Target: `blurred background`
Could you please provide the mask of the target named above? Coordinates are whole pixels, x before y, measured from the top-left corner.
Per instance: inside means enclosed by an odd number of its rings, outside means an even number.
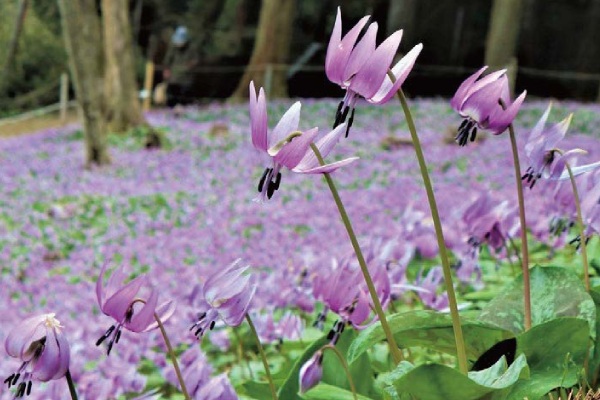
[[[271,97],[336,97],[342,92],[326,80],[323,67],[326,49],[338,5],[342,10],[344,34],[363,16],[369,13],[379,26],[378,43],[397,29],[405,29],[399,52],[405,52],[421,41],[425,48],[404,88],[412,96],[450,96],[466,75],[485,64],[498,68],[509,66],[517,90],[528,89],[529,95],[595,101],[599,98],[600,76],[600,0],[352,0],[342,1],[320,0],[129,0],[128,9],[134,59],[135,78],[140,90],[148,73],[152,75],[150,86],[153,91],[164,79],[180,83],[176,95],[179,102],[201,102],[212,98],[246,97],[248,75],[266,88]],[[63,37],[59,1],[43,0],[1,0],[0,8],[0,118],[57,103],[60,96],[61,75],[69,71],[68,56]],[[103,8],[97,0],[97,15],[102,20]],[[270,50],[253,57],[259,46]],[[73,83],[68,83],[69,93],[73,95]]]

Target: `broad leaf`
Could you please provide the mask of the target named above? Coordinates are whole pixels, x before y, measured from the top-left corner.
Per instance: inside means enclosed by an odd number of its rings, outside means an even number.
[[[321,383],[305,393],[301,397],[302,399],[309,400],[354,400],[353,393],[345,389],[330,385]],[[364,395],[357,394],[358,400],[371,400],[371,398],[363,396]]]
[[[558,267],[542,267],[536,266],[530,270],[531,299],[532,313],[532,325],[537,325],[554,319],[558,317],[576,317],[587,320],[589,324],[591,337],[595,337],[595,324],[596,314],[595,305],[591,297],[586,291],[579,277],[571,270]],[[485,306],[480,315],[480,320],[510,331],[516,334],[524,331],[523,302],[523,281],[521,275],[510,284],[493,300]]]

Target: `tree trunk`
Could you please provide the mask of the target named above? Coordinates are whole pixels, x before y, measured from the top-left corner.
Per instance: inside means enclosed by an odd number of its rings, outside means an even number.
[[[488,30],[485,55],[485,64],[494,69],[502,68],[510,64],[517,64],[516,57],[521,18],[523,8],[522,4],[522,0],[494,0],[490,20],[490,24]],[[509,74],[509,82],[512,82],[511,91],[514,91],[514,83],[516,76]]]
[[[237,88],[231,97],[235,99],[246,99],[248,95],[248,89],[250,81],[254,81],[256,86],[270,86],[268,96],[272,98],[277,97],[287,97],[286,69],[281,66],[288,62],[288,58],[296,6],[296,0],[263,0],[262,3],[252,56],[240,81]],[[268,64],[277,64],[269,75]]]
[[[387,19],[387,36],[400,29],[403,29],[403,36],[400,48],[402,52],[406,52],[414,46],[415,39],[414,37],[417,20],[416,19],[418,4],[418,0],[390,0]]]
[[[83,123],[84,136],[86,149],[86,166],[106,164],[110,162],[106,138],[106,125],[103,92],[103,62],[102,33],[95,0],[58,0],[61,16],[62,28],[77,100]]]
[[[5,84],[8,80],[8,75],[15,59],[18,48],[18,42],[24,23],[28,6],[28,0],[20,0],[15,24],[9,44],[8,49],[1,76],[0,74],[0,92],[4,92]]]
[[[105,98],[107,109],[107,117],[109,130],[113,132],[124,132],[139,125],[148,126],[143,116],[138,96],[138,89],[136,80],[131,28],[128,12],[128,1],[120,0],[102,0],[105,66]]]

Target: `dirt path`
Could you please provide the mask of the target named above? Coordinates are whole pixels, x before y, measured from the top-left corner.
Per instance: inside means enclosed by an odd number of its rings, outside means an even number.
[[[4,121],[0,120],[0,138],[8,137],[31,133],[44,129],[59,127],[72,123],[77,122],[77,114],[76,110],[70,110],[67,114],[65,124],[60,121],[58,112],[36,117],[32,117],[25,120],[17,121]]]

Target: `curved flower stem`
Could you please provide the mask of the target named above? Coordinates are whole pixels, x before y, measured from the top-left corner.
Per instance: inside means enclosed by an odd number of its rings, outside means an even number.
[[[423,152],[413,119],[404,94],[401,88],[397,91],[397,96],[402,106],[406,119],[415,151],[426,192],[434,225],[438,245],[441,259],[445,285],[448,296],[450,312],[452,320],[457,353],[457,357],[460,371],[464,374],[467,374],[468,368],[465,345],[452,279],[451,271],[441,223],[434,193]]]
[[[347,364],[343,356],[340,352],[334,345],[329,344],[322,347],[322,350],[330,350],[335,354],[342,365],[347,377],[353,396],[354,400],[358,400],[355,386]]]
[[[69,369],[67,369],[65,376],[65,377],[67,381],[70,394],[72,400],[78,400],[77,392],[76,391],[74,382],[73,382],[71,374]]]
[[[272,395],[273,400],[278,400],[278,398],[274,383],[271,375],[270,370],[266,356],[255,327],[248,313],[245,316],[245,317],[249,325],[255,340],[258,347],[259,351],[265,371]]]
[[[585,228],[582,215],[580,199],[574,175],[573,176],[572,170],[568,162],[565,162],[565,165],[568,172],[572,187],[577,215],[581,249],[584,271],[584,279],[586,290],[589,292],[591,289],[589,274],[589,266],[587,254],[586,239],[584,230]]]
[[[529,258],[527,238],[527,229],[524,205],[524,199],[520,165],[514,129],[512,123],[508,127],[512,150],[518,198],[519,210],[522,259],[521,264],[522,268],[524,291],[524,325],[525,331],[529,330],[532,324],[531,313],[531,295],[529,269]]]
[[[186,400],[192,400],[188,392],[180,369],[178,364],[177,359],[163,324],[158,314],[154,313],[154,317],[157,323],[162,335],[170,357],[174,367],[175,372],[181,387],[183,393]]]
[[[370,294],[374,309],[387,339],[389,348],[396,365],[403,360],[402,354],[396,343],[388,323],[380,301],[377,295],[375,287],[359,244],[348,215],[342,202],[334,182],[329,173],[323,174],[331,192],[349,237],[361,269],[362,273]],[[320,164],[323,165],[325,164],[322,156],[317,146],[313,143],[311,147]]]

